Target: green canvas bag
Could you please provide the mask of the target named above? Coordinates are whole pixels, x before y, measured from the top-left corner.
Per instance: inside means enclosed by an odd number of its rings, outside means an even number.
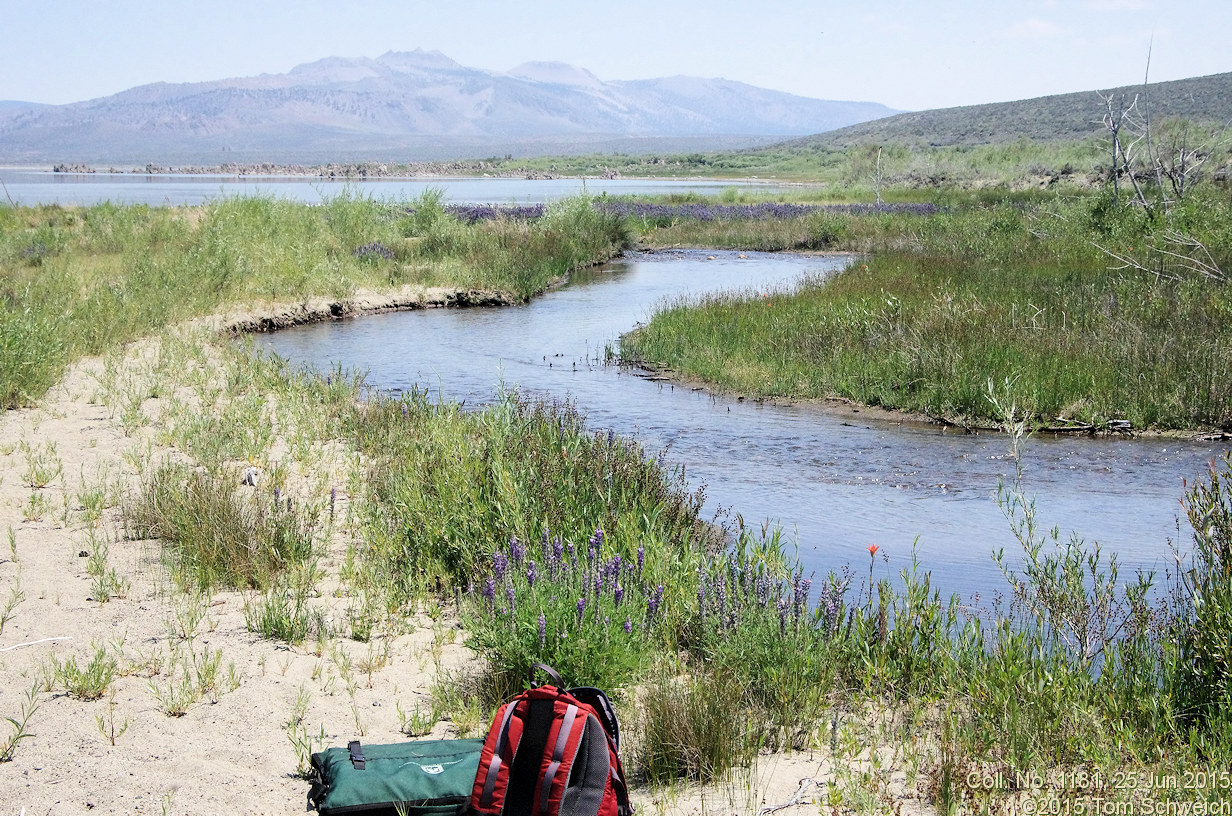
[[[431,816],[460,816],[468,807],[484,739],[448,739],[365,746],[354,740],[345,748],[330,748],[311,756],[315,777],[308,796],[309,808],[315,807],[321,816],[340,814]]]

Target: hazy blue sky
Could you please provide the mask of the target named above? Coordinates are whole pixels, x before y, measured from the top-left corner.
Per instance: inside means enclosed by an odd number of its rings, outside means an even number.
[[[280,2],[273,0],[0,0],[0,99],[63,103],[103,96],[143,83],[197,81],[284,71],[325,56],[374,57],[387,51],[438,50],[467,66],[502,72],[528,60],[556,60],[584,67],[606,81],[682,74],[724,78],[823,99],[877,101],[899,109],[925,109],[1098,89],[1141,82],[1153,41],[1150,78],[1159,81],[1232,71],[1232,2],[1225,0],[781,0],[678,2],[671,0],[502,0],[498,2],[378,0]]]

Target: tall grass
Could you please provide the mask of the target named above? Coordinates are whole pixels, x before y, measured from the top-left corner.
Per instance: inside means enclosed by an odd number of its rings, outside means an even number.
[[[295,508],[276,494],[251,494],[241,485],[238,474],[217,470],[204,472],[179,465],[170,464],[157,468],[138,501],[126,508],[130,536],[159,539],[172,557],[173,570],[184,587],[202,591],[217,588],[264,588],[271,585],[279,574],[312,558],[318,518],[315,509]]]

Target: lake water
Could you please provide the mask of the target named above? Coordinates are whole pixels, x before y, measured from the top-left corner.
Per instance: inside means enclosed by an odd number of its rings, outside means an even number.
[[[416,198],[428,189],[441,189],[447,203],[470,204],[528,204],[545,203],[585,192],[594,195],[655,195],[689,193],[713,195],[727,187],[740,186],[771,192],[784,190],[782,185],[707,180],[607,179],[428,178],[333,181],[313,178],[279,176],[163,175],[89,173],[80,174],[0,168],[0,179],[14,203],[27,206],[39,204],[90,205],[105,202],[159,206],[198,205],[227,196],[269,195],[314,204],[344,193],[398,201]]]
[[[691,486],[705,485],[709,511],[742,516],[747,525],[778,524],[797,545],[806,570],[821,575],[851,563],[857,580],[868,574],[868,545],[878,544],[877,574],[896,574],[915,554],[941,588],[987,599],[1006,585],[990,554],[998,547],[1012,555],[1020,551],[996,502],[998,481],[1014,476],[1006,438],[998,434],[967,435],[931,425],[872,421],[854,409],[838,413],[807,405],[757,404],[666,383],[601,363],[606,348],[666,300],[709,291],[739,289],[759,292],[789,286],[803,275],[827,274],[847,263],[844,258],[774,254],[684,251],[639,255],[575,275],[571,284],[524,305],[490,309],[446,309],[378,315],[306,326],[255,338],[259,346],[324,370],[336,363],[369,371],[368,384],[387,391],[422,386],[444,398],[473,405],[493,400],[502,384],[541,397],[575,400],[593,427],[636,437],[650,452],[665,450],[667,460],[684,466]],[[1169,539],[1187,543],[1190,530],[1180,519],[1184,480],[1202,477],[1210,461],[1230,446],[1177,440],[1043,437],[1026,442],[1024,490],[1036,500],[1040,530],[1059,526],[1063,540],[1073,533],[1119,554],[1123,577],[1136,568],[1161,571],[1171,562]]]

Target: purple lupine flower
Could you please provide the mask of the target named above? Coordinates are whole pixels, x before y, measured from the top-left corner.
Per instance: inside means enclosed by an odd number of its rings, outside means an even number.
[[[843,591],[843,587],[829,581],[822,591],[819,606],[821,608],[827,636],[833,635],[837,630],[839,622],[840,608]]]
[[[601,572],[596,572],[594,579],[594,592],[597,598],[601,594],[604,584],[603,576]]]
[[[274,498],[274,502],[276,509],[280,502],[281,491],[278,487],[274,487],[274,492],[273,490]]]
[[[526,554],[526,548],[518,540],[515,536],[511,536],[509,542],[509,548],[510,556],[514,564],[520,566]]]
[[[401,406],[401,413],[404,419],[407,417],[409,412],[408,405],[404,402]]]
[[[587,559],[593,566],[598,559],[601,551],[604,538],[604,534],[602,528],[597,528],[592,536],[588,541]]]
[[[538,577],[538,573],[536,567],[536,562],[532,560],[528,562],[528,567],[526,573],[526,577],[529,588],[533,589],[535,582]]]
[[[639,581],[641,579],[644,567],[645,553],[645,546],[640,544],[637,553],[637,577]]]
[[[495,590],[496,582],[494,578],[489,578],[486,583],[482,591],[482,594],[485,600],[485,605],[490,609],[494,606]]]
[[[699,575],[699,580],[697,592],[698,606],[699,613],[704,617],[705,613],[706,587],[706,580],[704,576]]]
[[[655,593],[647,600],[648,622],[653,622],[660,609],[664,588],[662,584],[657,585]]]
[[[811,587],[811,578],[803,578],[797,585],[795,597],[795,604],[797,617],[806,608]]]
[[[759,605],[764,608],[768,605],[769,597],[769,583],[767,577],[762,573],[758,578],[756,594]]]
[[[624,587],[618,583],[615,586],[613,593],[615,605],[618,609],[622,601],[624,594]]]
[[[624,625],[624,630],[627,635],[631,635],[633,630],[633,624],[630,618],[627,615]]]
[[[786,635],[786,624],[789,605],[785,600],[780,600],[777,605],[779,613],[780,623],[780,629],[781,635]]]
[[[505,595],[509,607],[509,611],[512,616],[515,608],[515,601],[516,595],[514,587],[511,585],[507,585]]]
[[[615,438],[615,434],[613,429],[609,429],[607,433],[607,443],[609,447],[613,446]]]
[[[586,605],[585,596],[578,599],[576,606],[578,621],[578,626],[582,626]]]
[[[503,581],[508,565],[508,559],[502,551],[496,550],[492,554],[493,568],[493,572],[494,576],[497,581]]]
[[[714,590],[714,594],[716,599],[717,611],[718,616],[721,622],[726,613],[726,586],[722,579],[718,579],[715,583]]]
[[[546,642],[546,619],[545,614],[541,612],[538,619],[538,629],[539,643],[541,651],[545,648]]]

